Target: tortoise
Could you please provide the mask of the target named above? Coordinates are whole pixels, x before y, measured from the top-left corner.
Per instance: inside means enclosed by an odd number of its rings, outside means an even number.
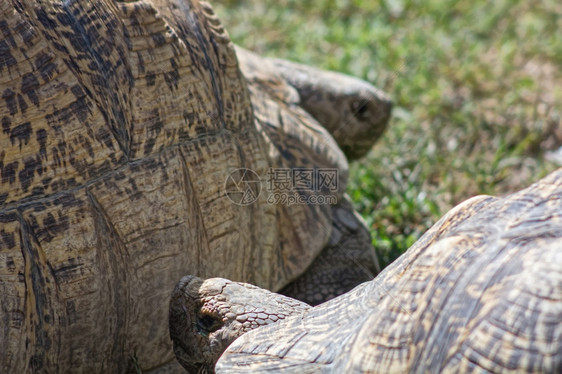
[[[503,198],[484,196],[473,197],[449,211],[404,254],[372,280],[364,283],[347,293],[315,307],[251,285],[218,278],[204,280],[191,276],[183,277],[174,290],[170,306],[170,332],[178,361],[190,371],[211,372],[216,361],[216,373],[298,372],[303,373],[394,372],[525,372],[562,373],[562,168],[525,189]]]
[[[0,3],[0,233],[0,317],[4,324],[0,331],[0,372],[124,372],[131,358],[145,371],[174,360],[167,325],[169,294],[177,280],[187,272],[205,277],[222,276],[254,284],[317,303],[343,292],[377,273],[377,266],[368,232],[344,195],[349,163],[332,136],[304,106],[298,88],[307,81],[289,83],[272,62],[270,72],[262,69],[259,76],[246,78],[241,71],[233,44],[210,6],[205,2],[181,0],[129,1],[14,1]],[[383,130],[392,106],[384,93],[352,78],[338,75],[340,86],[316,86],[342,112],[341,125],[375,142],[381,130],[368,129],[369,123]],[[338,172],[337,188],[303,186],[297,194],[306,198],[332,197],[332,204],[285,204],[268,202],[267,193],[254,190],[238,169],[250,170],[265,180],[268,170],[293,169],[320,171],[326,169]],[[256,192],[252,204],[230,201],[240,192]],[[315,83],[334,75],[314,70]],[[324,292],[312,292],[310,285],[322,281]],[[251,76],[252,56],[241,69]]]

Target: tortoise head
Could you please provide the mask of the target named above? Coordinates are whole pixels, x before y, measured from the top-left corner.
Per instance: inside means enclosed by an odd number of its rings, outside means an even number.
[[[276,322],[290,315],[301,313],[311,307],[305,303],[280,295],[276,294],[249,284],[235,282],[220,278],[212,278],[204,280],[195,276],[187,275],[180,280],[173,291],[170,303],[169,322],[169,329],[174,348],[174,352],[179,363],[190,372],[205,373],[214,373],[214,365],[225,350],[234,340],[246,332],[264,325]]]
[[[380,138],[387,126],[391,115],[392,101],[388,95],[381,90],[360,79],[336,72],[328,71],[279,59],[274,59],[273,64],[281,76],[292,86],[297,90],[300,97],[300,105],[322,125],[326,128],[349,159],[354,160],[363,156],[371,149],[376,140]]]

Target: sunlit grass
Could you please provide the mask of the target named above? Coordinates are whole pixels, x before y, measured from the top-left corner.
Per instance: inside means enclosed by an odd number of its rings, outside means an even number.
[[[396,103],[390,128],[366,158],[353,164],[348,192],[369,226],[382,263],[386,265],[406,249],[440,216],[458,202],[476,194],[504,194],[522,188],[557,167],[544,159],[544,153],[562,146],[561,104],[562,100],[562,3],[556,0],[533,1],[529,0],[468,1],[438,0],[421,1],[323,0],[310,1],[276,0],[249,0],[212,3],[235,42],[264,55],[286,58],[354,75],[367,80],[389,93]]]

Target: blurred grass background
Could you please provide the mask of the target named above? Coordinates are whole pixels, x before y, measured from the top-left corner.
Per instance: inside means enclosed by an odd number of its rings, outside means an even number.
[[[212,3],[235,43],[264,55],[284,58],[358,76],[385,90],[394,100],[393,118],[385,135],[365,158],[352,164],[349,192],[355,205],[368,224],[382,264],[386,265],[400,255],[430,226],[452,206],[476,194],[502,195],[522,188],[557,168],[551,157],[562,145],[561,104],[562,92],[562,3],[558,0],[497,0],[493,2],[460,0],[309,0],[225,0]]]

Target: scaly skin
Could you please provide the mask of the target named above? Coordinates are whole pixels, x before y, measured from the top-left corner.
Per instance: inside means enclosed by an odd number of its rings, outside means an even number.
[[[333,218],[330,239],[322,251],[315,259],[304,274],[279,291],[281,294],[296,298],[309,304],[315,306],[351,290],[360,283],[373,279],[381,270],[374,250],[368,250],[372,247],[370,234],[362,219],[353,209],[347,194],[339,204],[333,207]]]
[[[227,347],[238,337],[252,329],[282,320],[291,315],[300,314],[311,307],[307,304],[291,298],[276,294],[249,284],[234,282],[220,278],[213,278],[205,280],[192,276],[184,276],[174,289],[170,304],[170,335],[174,345],[174,351],[179,362],[190,372],[213,372],[215,363]]]

